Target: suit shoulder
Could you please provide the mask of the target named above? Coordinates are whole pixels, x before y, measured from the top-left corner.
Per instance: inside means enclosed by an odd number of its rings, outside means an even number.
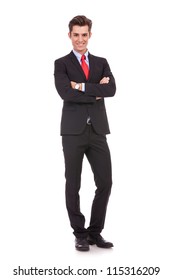
[[[98,56],[91,54],[90,53],[90,57],[95,60],[106,61],[106,58]]]
[[[60,62],[64,62],[69,59],[69,58],[71,55],[71,53],[68,54],[55,60],[55,63]]]

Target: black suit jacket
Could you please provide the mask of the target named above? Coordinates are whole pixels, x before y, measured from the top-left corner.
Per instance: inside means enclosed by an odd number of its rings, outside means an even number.
[[[55,62],[55,68],[54,72],[55,80],[55,85],[58,92],[61,97],[64,101],[62,112],[61,127],[61,135],[74,135],[81,134],[85,127],[87,121],[87,117],[90,116],[92,124],[97,134],[106,134],[110,133],[107,117],[104,100],[105,97],[110,97],[114,96],[116,89],[115,80],[111,72],[110,68],[106,59],[89,54],[88,56],[89,60],[89,66],[90,68],[89,77],[87,81],[79,62],[73,52],[72,50],[68,55],[58,59]],[[80,91],[72,88],[71,87],[70,81],[74,81],[78,83],[85,83],[85,92]],[[109,84],[99,84],[100,80],[104,77],[109,77],[110,79]],[[96,97],[103,97],[99,100],[96,100]]]

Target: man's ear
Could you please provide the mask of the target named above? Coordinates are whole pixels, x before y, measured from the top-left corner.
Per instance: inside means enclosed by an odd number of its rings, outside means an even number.
[[[69,31],[68,35],[70,39],[71,37],[71,33]]]
[[[89,32],[89,38],[91,38],[92,34],[92,32]]]

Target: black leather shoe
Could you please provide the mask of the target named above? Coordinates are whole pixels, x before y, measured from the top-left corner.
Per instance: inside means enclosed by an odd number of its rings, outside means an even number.
[[[89,251],[89,244],[86,238],[76,238],[75,241],[75,248],[79,251]]]
[[[89,235],[87,239],[89,244],[92,245],[96,244],[98,247],[103,248],[110,248],[114,246],[112,242],[109,242],[103,239],[103,237],[99,234],[100,235],[93,236]]]

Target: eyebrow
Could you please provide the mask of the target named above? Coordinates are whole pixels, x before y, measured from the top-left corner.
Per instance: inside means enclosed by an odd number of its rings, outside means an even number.
[[[74,35],[79,35],[81,34],[75,32],[75,33],[72,34]],[[80,35],[85,35],[89,34],[87,33],[83,33]]]

